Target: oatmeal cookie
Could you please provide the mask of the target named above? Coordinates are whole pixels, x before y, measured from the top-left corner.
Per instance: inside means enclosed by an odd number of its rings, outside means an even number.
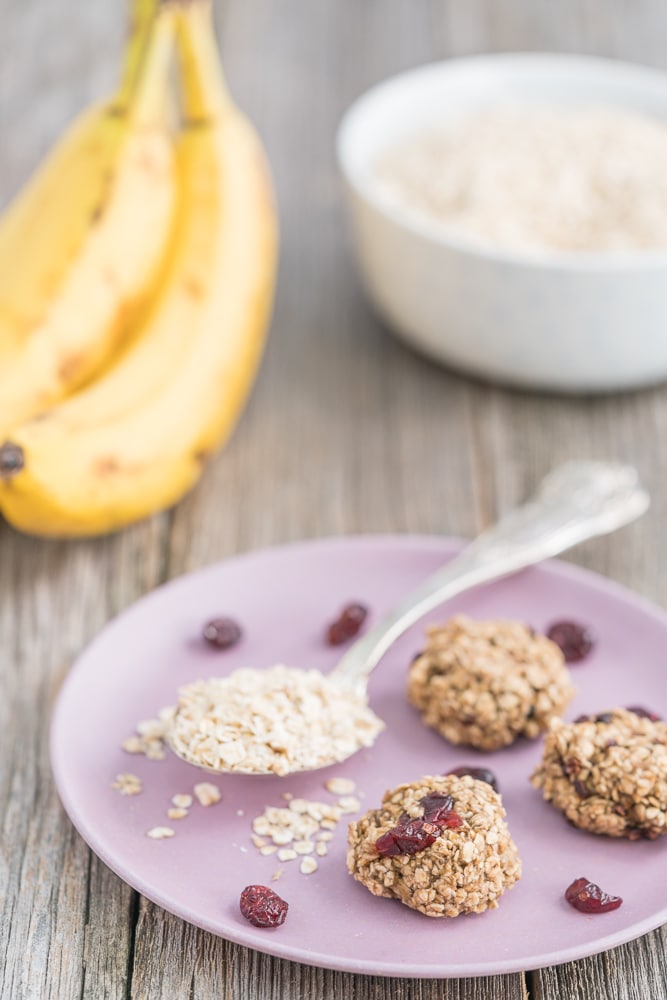
[[[414,783],[401,785],[384,795],[382,805],[349,826],[347,862],[348,872],[375,895],[394,898],[430,917],[449,917],[496,908],[498,898],[521,877],[521,861],[504,819],[505,813],[500,797],[488,783],[466,776],[425,776]]]
[[[519,735],[535,739],[554,717],[560,715],[575,693],[561,650],[554,643],[520,623],[508,621],[475,621],[461,614],[443,625],[430,627],[426,647],[410,666],[407,690],[408,700],[422,713],[423,721],[450,742],[491,751],[510,745]]]
[[[641,837],[654,839],[667,832],[667,723],[652,718],[642,712],[617,708],[593,717],[585,717],[569,725],[554,719],[546,736],[542,761],[530,780],[556,808],[574,825],[592,833],[635,840]]]

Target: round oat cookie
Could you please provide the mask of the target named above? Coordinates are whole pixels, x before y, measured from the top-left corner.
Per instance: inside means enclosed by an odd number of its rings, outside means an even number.
[[[592,833],[635,840],[640,838],[655,839],[667,832],[667,723],[624,709],[618,708],[569,724],[554,719],[546,736],[542,761],[530,780],[556,808],[575,826]]]
[[[574,689],[561,650],[552,642],[521,623],[509,621],[475,621],[461,614],[443,625],[429,627],[426,647],[410,666],[407,689],[408,701],[422,713],[423,721],[452,743],[493,751],[510,745],[520,736],[535,738],[546,728],[552,718],[561,714],[574,695]]]
[[[505,812],[500,797],[488,783],[466,776],[425,776],[414,783],[401,785],[385,794],[380,808],[372,810],[349,826],[347,862],[348,872],[374,895],[395,898],[430,917],[450,917],[497,908],[499,896],[517,882],[521,874],[521,862],[505,821]],[[417,834],[427,831],[425,846],[417,849],[406,842],[416,830]],[[381,853],[394,845],[396,853]]]

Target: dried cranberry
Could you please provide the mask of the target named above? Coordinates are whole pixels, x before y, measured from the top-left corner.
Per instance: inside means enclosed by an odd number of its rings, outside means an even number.
[[[239,625],[232,618],[220,617],[211,620],[205,624],[202,633],[205,640],[212,646],[218,649],[227,649],[237,644],[240,640],[242,636],[242,631]]]
[[[441,828],[447,828],[456,829],[464,823],[461,818],[454,810],[454,800],[452,796],[438,793],[431,793],[421,798],[420,803],[424,810],[424,818],[428,823],[432,823]]]
[[[594,721],[597,723],[609,724],[613,721],[614,717],[612,712],[606,712],[598,714],[594,717]]]
[[[588,628],[577,623],[566,621],[560,621],[551,625],[545,635],[561,649],[566,662],[571,663],[583,660],[592,650],[595,641],[592,634]]]
[[[411,820],[405,816],[407,822],[403,822],[404,817],[401,817],[401,823],[377,839],[375,846],[378,852],[383,856],[412,855],[433,844],[441,832],[438,826],[423,819],[417,819]]]
[[[574,719],[575,724],[583,723],[591,721],[591,717],[586,714],[581,714]]]
[[[574,782],[574,788],[578,796],[583,799],[588,798],[592,793],[584,782],[577,778]]]
[[[648,719],[654,722],[660,721],[663,719],[659,714],[640,706],[628,706],[626,710],[633,713],[639,717]]]
[[[267,928],[281,926],[285,921],[289,904],[268,887],[263,885],[250,885],[245,887],[240,896],[240,909],[243,916],[256,927]]]
[[[621,906],[623,901],[621,897],[609,895],[598,887],[599,886],[582,877],[574,880],[565,892],[565,898],[575,909],[587,913],[600,913],[614,910]]]
[[[580,771],[582,765],[578,758],[574,757],[570,757],[562,760],[562,769],[565,775],[570,776],[574,775],[576,777]]]
[[[496,777],[490,769],[481,767],[471,766],[460,766],[445,773],[457,776],[464,776],[468,775],[476,779],[488,783],[498,793],[499,787]]]
[[[365,606],[359,603],[350,603],[344,607],[338,618],[328,626],[326,634],[328,645],[340,645],[357,635],[367,616],[368,610]]]

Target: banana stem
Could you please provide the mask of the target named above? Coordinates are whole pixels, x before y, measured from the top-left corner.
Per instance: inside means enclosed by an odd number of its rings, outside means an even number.
[[[139,58],[135,84],[129,98],[127,114],[134,126],[148,127],[165,122],[170,96],[168,82],[174,46],[175,26],[175,12],[171,3],[162,3],[158,1],[156,11],[149,27],[149,34],[142,54]],[[141,0],[143,8],[147,10],[146,0]]]
[[[127,113],[132,95],[136,89],[147,47],[150,40],[151,28],[156,15],[160,0],[131,0],[129,32],[125,48],[121,81],[114,102],[114,110],[119,114]]]
[[[181,74],[184,119],[187,124],[194,124],[217,120],[229,108],[231,103],[226,87],[212,20],[211,0],[176,0],[177,13],[178,49]]]

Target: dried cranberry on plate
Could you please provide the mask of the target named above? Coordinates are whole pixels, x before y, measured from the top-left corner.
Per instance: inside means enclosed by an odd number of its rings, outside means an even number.
[[[265,928],[272,928],[282,925],[285,921],[288,909],[288,903],[279,896],[270,888],[263,885],[256,884],[247,886],[243,890],[240,897],[240,909],[243,916],[256,927]]]
[[[228,617],[218,617],[212,619],[205,624],[202,631],[203,638],[208,644],[217,649],[227,649],[237,644],[242,637],[242,631],[240,626],[232,619]]]
[[[621,897],[611,895],[605,892],[596,884],[583,877],[574,880],[565,891],[565,898],[575,909],[585,913],[600,913],[612,911],[620,907],[623,901]]]
[[[547,631],[545,635],[561,649],[566,662],[570,663],[579,662],[588,656],[595,644],[594,636],[588,627],[571,621],[559,621],[552,624]]]
[[[645,718],[653,722],[662,721],[662,716],[653,711],[641,706],[629,706],[625,709],[641,718]]]
[[[368,609],[362,604],[355,601],[346,605],[342,610],[338,618],[327,627],[326,636],[328,644],[333,646],[340,645],[356,636],[360,630],[368,614]]]

